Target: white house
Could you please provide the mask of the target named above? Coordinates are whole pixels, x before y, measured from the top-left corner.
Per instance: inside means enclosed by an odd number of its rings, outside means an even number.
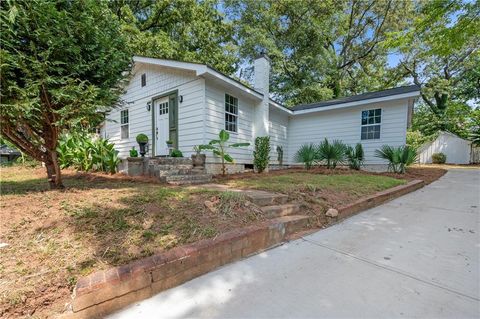
[[[419,150],[419,162],[423,164],[432,163],[432,154],[437,153],[442,153],[446,155],[446,163],[453,164],[469,164],[472,160],[472,150],[473,152],[472,143],[469,141],[449,132],[441,131],[438,135],[436,139],[423,145]]]
[[[252,88],[221,73],[208,65],[136,56],[132,78],[123,97],[124,105],[109,112],[101,131],[102,135],[114,142],[121,158],[127,158],[133,145],[139,148],[134,138],[142,132],[149,137],[149,156],[164,156],[169,153],[165,143],[169,139],[174,142],[174,147],[181,150],[185,156],[191,156],[194,145],[205,144],[218,137],[220,130],[225,129],[230,132],[231,143],[250,142],[250,147],[229,150],[237,165],[229,168],[230,172],[252,166],[255,136],[271,136],[271,164],[277,164],[277,146],[282,146],[284,151],[284,164],[294,164],[294,154],[303,143],[320,143],[324,138],[341,140],[348,144],[363,143],[367,165],[386,164],[374,155],[374,150],[385,144],[396,146],[406,144],[406,131],[411,119],[414,101],[420,94],[417,86],[408,86],[288,108],[269,98],[269,84],[270,62],[267,56],[261,55],[254,62],[254,84]],[[220,160],[207,153],[207,171],[214,171]]]

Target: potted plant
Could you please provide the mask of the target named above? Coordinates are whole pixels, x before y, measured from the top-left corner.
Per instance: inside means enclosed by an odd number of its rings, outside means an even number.
[[[173,141],[171,140],[167,140],[166,143],[168,148],[171,149],[173,148]]]
[[[133,157],[138,157],[138,151],[134,148],[136,147],[131,147],[133,148],[129,151],[130,157],[135,158]]]
[[[193,147],[193,148],[196,154],[192,154],[191,156],[193,165],[195,167],[204,167],[206,160],[206,156],[205,154],[201,154],[201,152],[203,149],[201,145],[197,145]]]
[[[147,143],[148,145],[148,136],[142,133],[137,135],[136,140],[139,145],[140,151],[141,156],[144,157],[147,151],[146,148]]]

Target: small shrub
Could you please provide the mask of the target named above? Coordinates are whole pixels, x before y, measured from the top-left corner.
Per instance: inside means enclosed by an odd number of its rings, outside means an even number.
[[[344,162],[345,158],[346,145],[339,140],[335,140],[330,144],[326,138],[323,142],[319,144],[316,154],[316,160],[320,162],[325,162],[327,167],[327,168],[331,169],[336,168],[337,165]]]
[[[170,155],[172,157],[183,157],[183,153],[179,150],[178,149],[174,149],[174,151],[173,149]]]
[[[300,163],[304,163],[306,169],[310,169],[313,165],[316,159],[316,148],[314,144],[310,143],[311,144],[306,144],[302,145],[298,151],[296,153],[294,158],[295,162]]]
[[[132,148],[129,152],[130,157],[138,157],[138,151],[134,148],[136,147],[132,147]]]
[[[357,143],[355,147],[347,146],[345,150],[345,156],[351,169],[359,170],[363,164],[364,158],[364,153],[363,148],[361,143]]]
[[[255,149],[253,153],[254,157],[254,165],[258,172],[260,173],[264,171],[268,166],[269,162],[270,146],[270,139],[269,135],[264,137],[257,137],[255,140]]]
[[[148,136],[142,133],[140,134],[138,134],[136,138],[137,143],[142,144],[142,143],[144,144],[148,143]]]
[[[444,164],[446,161],[446,155],[443,153],[433,153],[432,156],[432,163],[435,164]]]
[[[390,171],[402,174],[406,172],[406,167],[414,163],[418,156],[417,151],[413,148],[407,145],[398,147],[397,148],[387,145],[383,145],[380,149],[375,151],[375,156],[386,160],[389,162],[388,166]]]

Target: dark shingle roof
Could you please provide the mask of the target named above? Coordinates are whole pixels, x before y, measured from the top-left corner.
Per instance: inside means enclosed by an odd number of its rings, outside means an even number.
[[[362,94],[331,100],[324,101],[308,104],[303,104],[295,106],[291,108],[294,111],[304,110],[318,108],[340,104],[372,99],[385,97],[395,95],[413,92],[420,90],[418,86],[414,85],[404,86],[380,91],[370,92]]]

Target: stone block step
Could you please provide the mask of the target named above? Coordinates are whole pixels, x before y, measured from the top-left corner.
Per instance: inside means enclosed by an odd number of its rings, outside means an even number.
[[[177,185],[198,184],[207,183],[211,181],[212,179],[212,175],[208,174],[197,174],[195,175],[177,175],[167,176],[163,177],[164,181],[170,184]]]
[[[288,199],[288,195],[268,192],[264,191],[250,190],[244,192],[248,199],[252,202],[259,206],[281,205],[287,203]]]
[[[264,216],[268,218],[273,218],[285,216],[292,215],[296,214],[300,212],[301,206],[300,204],[291,203],[289,204],[277,205],[273,205],[261,207],[261,209],[264,213]]]
[[[158,165],[192,165],[192,161],[190,158],[170,157],[155,157],[149,159],[149,163],[152,163]]]
[[[201,169],[195,169],[190,168],[186,169],[178,169],[162,170],[158,170],[156,174],[156,176],[161,177],[165,176],[184,175],[200,175],[205,174],[205,170]]]
[[[169,165],[163,164],[149,164],[154,168],[152,169],[164,171],[175,169],[192,169],[193,167],[192,165],[188,164]]]

